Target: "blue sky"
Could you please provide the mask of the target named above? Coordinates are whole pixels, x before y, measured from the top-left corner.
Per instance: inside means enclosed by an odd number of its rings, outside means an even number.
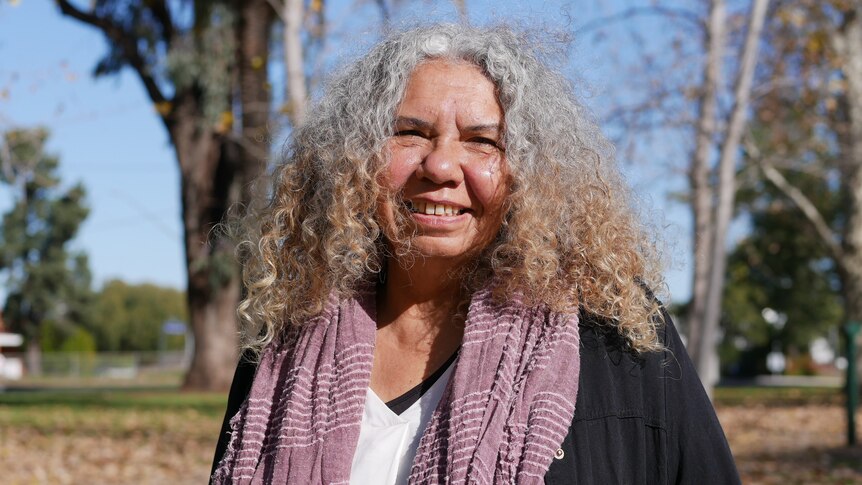
[[[46,0],[21,0],[17,6],[0,5],[0,129],[44,125],[50,129],[49,150],[60,156],[60,170],[64,183],[84,182],[91,212],[73,245],[88,252],[97,285],[114,276],[136,282],[147,281],[178,287],[184,286],[177,171],[167,137],[137,79],[127,69],[119,76],[94,80],[90,73],[96,61],[105,50],[105,43],[98,33],[61,17],[53,3]],[[0,188],[0,208],[8,208],[9,192]]]
[[[50,0],[19,0],[11,3],[0,0],[0,130],[41,125],[50,128],[49,150],[60,156],[61,175],[65,183],[84,182],[91,212],[73,246],[88,252],[96,286],[114,277],[131,282],[149,282],[180,288],[185,286],[181,236],[178,171],[167,136],[139,82],[128,68],[118,76],[94,79],[91,70],[106,48],[100,32],[62,17]],[[684,179],[657,165],[624,164],[622,168],[638,193],[652,206],[649,212],[665,237],[670,268],[666,275],[674,301],[685,301],[689,294],[689,216],[685,207],[669,201],[665,192],[682,188]],[[483,23],[491,19],[509,19],[521,23],[543,23],[562,30],[613,11],[613,6],[594,0],[575,2],[508,2],[467,0],[472,22]],[[594,44],[575,44],[571,69],[590,90],[587,103],[600,113],[607,108],[608,96],[622,77],[605,50],[593,50]],[[379,22],[373,6],[355,7],[356,1],[329,1],[330,30],[357,32],[347,40],[330,42],[331,58],[343,57],[342,46],[373,42]],[[448,2],[402,1],[398,17],[420,19],[454,19],[454,12]],[[0,187],[0,212],[9,208],[10,194],[7,188]]]

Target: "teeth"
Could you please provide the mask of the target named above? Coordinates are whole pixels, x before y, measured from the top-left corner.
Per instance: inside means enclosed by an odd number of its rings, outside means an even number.
[[[412,212],[428,215],[445,215],[450,216],[462,214],[462,210],[453,206],[423,202],[424,201],[416,201],[409,204]]]

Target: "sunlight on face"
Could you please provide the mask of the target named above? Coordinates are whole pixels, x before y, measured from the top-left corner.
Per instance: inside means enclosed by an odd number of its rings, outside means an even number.
[[[507,194],[503,137],[503,111],[495,95],[495,86],[476,66],[463,62],[433,60],[422,64],[411,74],[402,103],[397,112],[394,133],[387,146],[390,163],[387,182],[390,189],[401,194],[417,231],[412,241],[412,247],[428,258],[459,258],[485,247],[500,230],[503,203]],[[394,209],[388,202],[380,206],[380,216],[390,227],[395,224]]]

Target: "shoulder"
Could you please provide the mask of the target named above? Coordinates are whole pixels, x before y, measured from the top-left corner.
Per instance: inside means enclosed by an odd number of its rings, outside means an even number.
[[[564,458],[553,461],[545,483],[705,483],[739,483],[732,457],[718,421],[670,317],[663,310],[659,336],[665,348],[662,352],[634,353],[613,327],[595,316],[582,314],[580,325],[580,378],[574,418],[562,448]]]
[[[579,326],[581,369],[576,407],[575,421],[598,419],[609,416],[623,417],[627,416],[640,418],[650,426],[662,429],[667,428],[666,409],[666,395],[668,380],[679,382],[682,373],[679,355],[685,355],[685,350],[679,343],[679,338],[670,319],[666,317],[659,328],[659,336],[666,350],[660,352],[636,353],[629,348],[624,338],[609,324],[594,315],[582,315]]]

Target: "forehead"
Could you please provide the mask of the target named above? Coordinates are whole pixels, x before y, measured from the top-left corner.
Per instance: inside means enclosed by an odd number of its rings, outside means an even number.
[[[422,63],[414,69],[408,80],[403,99],[399,108],[399,114],[423,114],[436,115],[443,111],[457,110],[473,117],[500,119],[502,111],[496,95],[496,86],[476,65],[463,61],[434,59]]]

